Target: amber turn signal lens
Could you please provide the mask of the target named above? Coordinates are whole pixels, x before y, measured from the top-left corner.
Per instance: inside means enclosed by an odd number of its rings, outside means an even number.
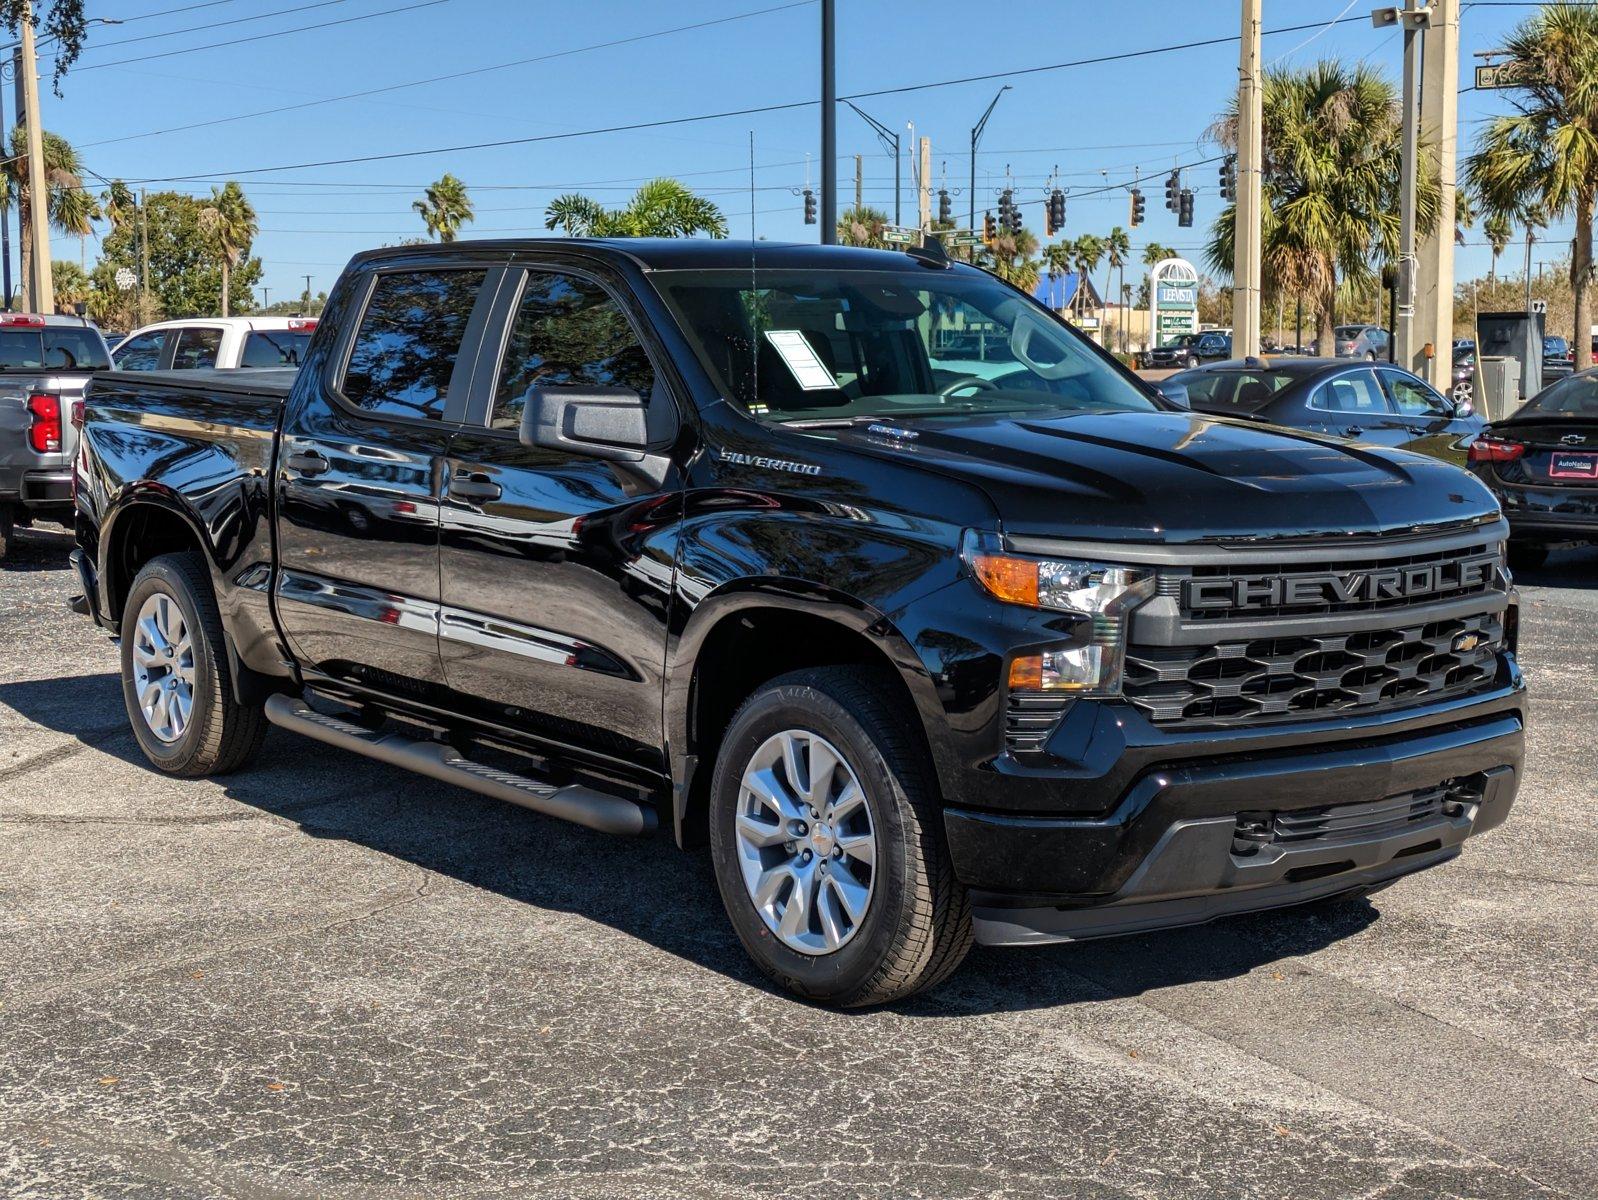
[[[980,583],[992,595],[1001,601],[1038,607],[1038,561],[1000,555],[978,554],[972,560],[972,566]]]
[[[1012,659],[1009,670],[1008,686],[1011,691],[1043,691],[1043,656],[1024,656]]]

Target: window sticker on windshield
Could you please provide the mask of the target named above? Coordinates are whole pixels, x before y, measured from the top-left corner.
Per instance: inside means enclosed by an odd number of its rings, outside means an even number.
[[[768,330],[764,334],[803,390],[835,390],[839,385],[818,357],[805,335],[797,330]]]

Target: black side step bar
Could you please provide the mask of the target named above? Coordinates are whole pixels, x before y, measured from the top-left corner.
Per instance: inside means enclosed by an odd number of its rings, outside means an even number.
[[[302,700],[277,693],[266,700],[265,715],[275,725],[349,751],[602,832],[635,835],[653,830],[658,822],[654,809],[623,797],[608,794],[580,785],[558,786],[478,763],[439,743],[417,739],[394,732],[372,732],[352,722],[317,712]]]

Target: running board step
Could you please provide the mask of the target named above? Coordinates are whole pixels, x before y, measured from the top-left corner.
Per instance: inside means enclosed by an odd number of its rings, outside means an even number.
[[[645,805],[579,785],[558,786],[473,761],[441,743],[413,738],[394,732],[374,732],[352,722],[317,712],[301,699],[279,694],[268,697],[264,713],[273,724],[331,745],[514,804],[606,833],[637,835],[653,830],[658,822],[654,809]]]

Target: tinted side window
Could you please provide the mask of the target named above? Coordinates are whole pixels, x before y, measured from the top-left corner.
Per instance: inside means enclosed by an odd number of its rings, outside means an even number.
[[[165,331],[144,334],[131,338],[121,346],[116,355],[116,365],[119,370],[153,370],[157,368],[165,339]]]
[[[357,333],[341,389],[348,402],[370,413],[442,419],[450,378],[472,309],[487,273],[482,270],[446,270],[386,273],[378,276]]]
[[[654,385],[654,373],[646,354],[622,310],[598,285],[576,276],[529,272],[503,360],[490,423],[493,428],[518,429],[528,390],[536,386],[575,385],[630,388],[648,400]]]
[[[179,329],[172,368],[179,370],[215,367],[223,335],[222,329],[211,327],[198,327]]]
[[[1367,371],[1359,371],[1334,378],[1323,385],[1315,394],[1312,407],[1328,411],[1365,416],[1388,415],[1391,411],[1374,375]]]
[[[1452,408],[1443,397],[1418,380],[1387,371],[1384,376],[1399,412],[1404,415],[1423,417],[1452,415]]]
[[[308,333],[285,331],[253,331],[247,336],[241,356],[240,367],[257,368],[297,367],[302,363],[310,340]]]

